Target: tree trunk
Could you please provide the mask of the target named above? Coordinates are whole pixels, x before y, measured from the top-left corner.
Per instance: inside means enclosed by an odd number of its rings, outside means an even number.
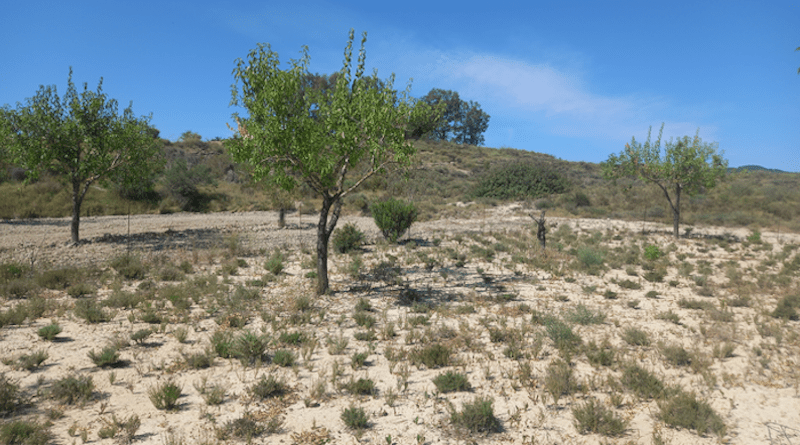
[[[73,203],[71,227],[71,240],[74,245],[78,245],[79,241],[80,209],[82,202],[83,196],[80,192],[80,183],[73,182],[73,195],[72,199]]]
[[[330,234],[327,229],[328,216],[332,203],[328,198],[323,198],[318,225],[317,236],[317,282],[316,295],[323,295],[327,293],[329,288],[327,261],[328,251],[328,242]]]
[[[285,226],[285,216],[286,210],[282,205],[279,210],[279,215],[278,228],[284,228]]]
[[[680,211],[681,186],[676,184],[676,191],[675,202],[673,208],[673,233],[675,238],[679,238]]]

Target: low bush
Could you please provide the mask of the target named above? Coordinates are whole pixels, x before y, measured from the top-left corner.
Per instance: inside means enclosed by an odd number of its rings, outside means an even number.
[[[0,373],[0,416],[3,416],[14,413],[19,405],[22,404],[22,394],[18,382],[6,376],[5,373]]]
[[[233,345],[233,356],[239,359],[244,365],[251,365],[264,362],[266,358],[266,351],[268,344],[268,338],[264,336],[260,336],[250,332],[246,332],[237,337]]]
[[[385,239],[394,244],[410,227],[417,218],[418,213],[413,203],[407,203],[403,201],[392,198],[388,200],[376,203],[371,206],[372,215],[376,224],[380,230]]]
[[[450,348],[438,343],[437,343],[419,348],[411,352],[409,357],[413,365],[418,366],[419,364],[423,364],[428,368],[435,368],[449,366],[450,362],[451,352]]]
[[[650,341],[647,332],[640,329],[631,327],[624,330],[622,337],[624,341],[631,345],[636,346],[646,346],[650,345]]]
[[[517,199],[538,198],[566,192],[571,186],[568,180],[557,171],[531,163],[514,163],[492,170],[480,181],[474,190],[473,196],[500,199]]]
[[[628,364],[623,369],[621,383],[636,394],[639,398],[649,399],[658,398],[662,396],[666,388],[663,382],[654,374],[635,364]]]
[[[342,411],[341,418],[347,427],[354,430],[363,430],[369,426],[369,422],[368,417],[363,408],[351,406]]]
[[[284,381],[279,379],[272,375],[262,375],[258,382],[257,382],[247,390],[252,396],[262,400],[280,396],[286,394],[289,388]]]
[[[152,387],[148,391],[148,395],[155,408],[162,410],[172,411],[178,409],[178,399],[181,395],[183,389],[171,378],[169,378]]]
[[[573,374],[573,370],[568,363],[560,359],[556,359],[550,363],[547,368],[544,383],[544,388],[551,396],[556,404],[557,404],[561,396],[573,394],[578,388],[577,383]]]
[[[350,381],[342,385],[346,390],[352,394],[357,395],[369,395],[373,394],[376,390],[375,384],[373,380],[366,378],[360,378],[357,380],[351,379]]]
[[[359,230],[358,227],[353,224],[347,224],[335,231],[332,238],[332,242],[334,250],[339,253],[347,253],[360,248],[364,241],[364,233]]]
[[[478,396],[471,402],[465,403],[460,412],[453,412],[451,415],[451,423],[458,428],[465,429],[472,433],[487,433],[498,432],[502,429],[500,420],[494,414],[492,405],[494,401],[489,398],[485,398]]]
[[[92,395],[94,388],[93,380],[91,376],[67,376],[53,382],[49,392],[50,397],[64,404],[69,405],[80,403],[88,400]]]
[[[778,318],[788,320],[798,320],[799,317],[796,309],[800,306],[800,295],[791,295],[789,296],[785,296],[780,299],[776,307],[771,314],[774,318]]]
[[[109,367],[118,366],[120,363],[119,353],[116,347],[112,346],[106,346],[98,353],[93,350],[89,351],[88,356],[97,367]]]
[[[703,435],[709,432],[716,434],[721,437],[726,433],[726,425],[719,415],[706,402],[697,400],[696,395],[680,391],[675,395],[659,402],[658,405],[660,410],[658,417],[668,425],[681,428],[694,429],[698,434]]]
[[[279,350],[274,353],[272,360],[273,363],[283,367],[289,367],[295,364],[296,358],[295,354],[291,351],[287,350]]]
[[[471,385],[464,374],[450,371],[447,372],[434,377],[433,382],[439,392],[444,393],[462,391],[467,391],[471,390]]]
[[[626,422],[620,417],[596,400],[593,398],[588,400],[585,404],[577,406],[571,410],[575,420],[575,424],[576,428],[581,434],[594,433],[610,437],[614,437],[622,435],[626,428]]]
[[[45,340],[50,341],[54,340],[57,335],[62,332],[62,328],[56,323],[51,324],[43,327],[37,330],[37,335],[41,338]]]
[[[111,260],[110,266],[116,270],[118,274],[127,279],[134,280],[143,279],[147,273],[147,269],[139,256],[134,254],[127,253],[119,256]]]
[[[27,445],[46,445],[50,440],[51,436],[48,424],[44,424],[31,420],[12,420],[0,426],[0,443],[12,445],[14,444]]]

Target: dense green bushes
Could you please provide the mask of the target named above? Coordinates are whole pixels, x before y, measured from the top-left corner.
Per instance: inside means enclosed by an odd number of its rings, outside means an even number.
[[[390,198],[388,200],[376,203],[371,206],[372,214],[376,224],[386,239],[393,243],[397,241],[410,227],[416,219],[418,214],[416,209],[413,203],[407,203],[401,200]]]
[[[511,164],[491,171],[477,186],[474,192],[475,197],[484,197],[500,199],[513,199],[536,198],[568,191],[570,187],[569,181],[558,172],[554,170],[532,164]]]

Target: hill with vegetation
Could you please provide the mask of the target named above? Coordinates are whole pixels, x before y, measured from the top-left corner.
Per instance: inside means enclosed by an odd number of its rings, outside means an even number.
[[[345,212],[368,214],[371,203],[393,196],[414,201],[423,221],[465,212],[475,212],[510,201],[522,201],[532,209],[546,209],[549,215],[634,220],[670,223],[671,213],[662,191],[655,186],[632,180],[612,182],[603,180],[599,163],[565,161],[547,154],[508,148],[492,148],[418,139],[415,143],[418,153],[411,169],[374,176],[345,200]],[[88,193],[83,210],[85,215],[154,213],[270,210],[282,207],[292,210],[297,202],[303,202],[302,212],[313,212],[318,205],[312,192],[302,188],[289,195],[250,182],[247,168],[230,160],[221,140],[203,141],[198,137],[187,137],[178,142],[162,140],[165,168],[156,176],[145,178],[135,190],[124,190],[112,183],[98,185]],[[736,227],[750,226],[776,230],[800,231],[800,174],[747,166],[730,169],[723,182],[713,189],[683,199],[683,227],[700,224]],[[25,184],[23,171],[7,165],[0,192],[5,198],[0,204],[0,219],[70,216],[70,195],[59,177],[44,175],[37,183]]]

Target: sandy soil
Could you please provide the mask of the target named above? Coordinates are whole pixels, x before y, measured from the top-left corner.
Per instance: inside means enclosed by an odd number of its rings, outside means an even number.
[[[670,266],[663,282],[647,283],[639,266],[633,276],[622,267],[593,275],[570,269],[571,254],[552,250],[553,260],[565,263],[559,273],[512,262],[511,254],[498,250],[493,260],[469,256],[464,267],[454,267],[445,249],[466,254],[483,238],[502,244],[502,237],[528,236],[529,252],[537,252],[530,218],[521,207],[511,205],[467,218],[416,223],[408,236],[416,242],[394,247],[381,242],[372,219],[345,215],[338,224],[354,223],[367,235],[362,271],[393,257],[401,268],[403,287],[380,282],[370,275],[356,281],[346,275],[351,259],[345,255],[330,256],[332,295],[313,299],[313,314],[305,324],[291,324],[295,299],[312,294],[313,280],[305,277],[315,241],[316,215],[288,215],[286,228],[278,229],[275,212],[143,215],[123,216],[82,218],[80,246],[69,246],[69,219],[0,222],[0,262],[14,261],[35,267],[96,266],[114,274],[107,261],[129,249],[155,264],[192,262],[195,276],[213,274],[232,289],[265,277],[264,260],[275,247],[286,253],[285,270],[278,278],[259,287],[260,310],[254,311],[243,330],[270,336],[269,353],[288,348],[298,356],[295,367],[244,366],[237,360],[216,357],[209,369],[186,367],[186,356],[207,350],[213,333],[223,328],[207,302],[194,302],[188,312],[153,327],[140,320],[142,308],[117,310],[112,321],[90,325],[70,312],[76,300],[62,291],[41,291],[63,309],[48,317],[0,329],[0,371],[17,381],[32,401],[16,415],[45,419],[52,410],[54,444],[93,443],[114,443],[116,439],[99,439],[98,432],[113,419],[137,415],[142,421],[133,443],[219,443],[218,430],[247,413],[258,419],[280,418],[283,424],[276,433],[253,438],[252,443],[473,443],[657,443],[684,444],[707,443],[800,443],[800,344],[797,321],[777,321],[768,316],[780,296],[750,291],[750,307],[726,307],[741,289],[726,284],[725,267],[735,264],[749,282],[757,273],[776,274],[781,262],[756,273],[758,266],[800,239],[796,234],[762,233],[771,249],[757,250],[741,245],[751,231],[697,226],[693,238],[673,241],[666,226],[621,221],[548,218],[549,231],[567,224],[576,235],[619,234],[607,247],[654,244],[669,252]],[[556,401],[545,388],[547,369],[560,355],[540,327],[531,322],[531,312],[567,316],[579,303],[606,316],[603,324],[574,326],[584,343],[608,341],[617,351],[615,366],[594,367],[581,352],[571,358],[579,390]],[[728,426],[723,437],[668,427],[660,419],[658,402],[640,398],[617,385],[623,363],[635,363],[708,402]],[[623,437],[579,433],[571,410],[595,398],[629,423]],[[490,397],[503,431],[489,434],[469,434],[450,425],[450,413],[479,396]],[[60,406],[46,396],[50,384],[67,375],[91,375],[96,388],[93,398],[80,406]],[[405,359],[388,360],[399,351],[411,352],[429,341],[438,341],[455,347],[453,366],[432,370]],[[99,369],[86,354],[148,326],[156,331],[142,344],[133,343],[120,351],[124,366]],[[177,412],[156,410],[147,391],[171,377],[184,389]],[[712,269],[713,295],[702,297],[689,278],[678,274],[679,254],[700,268],[705,260]],[[679,345],[711,362],[699,371],[666,363],[661,352],[664,344]],[[256,401],[247,389],[267,374],[284,380],[292,390],[283,397]],[[353,309],[361,297],[371,302],[377,340],[357,341],[354,334],[366,331],[353,321]],[[469,392],[438,393],[432,379],[447,369],[465,373],[473,389]],[[507,344],[490,341],[490,329],[511,329],[521,333],[523,358],[508,358],[504,353]],[[362,407],[370,417],[370,427],[360,432],[347,429],[340,416],[349,406]],[[302,332],[318,344],[306,357],[301,349],[279,344],[279,332]],[[707,319],[710,312],[681,308],[681,299],[702,299],[733,315],[724,321]],[[14,366],[16,356],[44,349],[49,356],[42,366],[29,372]],[[225,402],[214,407],[205,404],[200,390],[203,381],[226,388]],[[370,378],[377,386],[372,395],[353,395],[339,385],[358,378]],[[220,270],[232,245],[246,263],[235,276],[223,276]],[[95,293],[100,301],[112,294],[115,281],[124,291],[135,292],[140,284],[107,278]],[[436,309],[418,314],[419,307],[402,304],[404,288],[425,296],[420,300]],[[629,326],[648,333],[650,345],[634,346],[621,339]],[[56,342],[46,342],[35,331],[55,320],[64,329]],[[348,338],[348,346],[338,355],[328,345],[338,338]],[[350,366],[356,352],[369,354],[364,367]],[[713,356],[721,344],[733,345],[733,353],[724,357]],[[658,316],[671,310],[681,318],[678,325]],[[641,284],[640,290],[618,286],[626,278]],[[766,335],[760,326],[774,326],[783,338]],[[380,335],[391,322],[398,336],[386,338]],[[187,329],[187,340],[181,344],[174,336],[178,329]],[[408,322],[421,314],[430,318],[418,327]],[[327,382],[322,395],[312,391],[319,382]],[[434,267],[425,267],[422,254],[432,257]],[[4,297],[2,308],[21,303]],[[786,290],[798,291],[796,276]],[[657,291],[658,298],[647,298],[647,291]],[[502,295],[513,295],[512,301],[501,301]],[[472,305],[474,312],[457,310]]]

